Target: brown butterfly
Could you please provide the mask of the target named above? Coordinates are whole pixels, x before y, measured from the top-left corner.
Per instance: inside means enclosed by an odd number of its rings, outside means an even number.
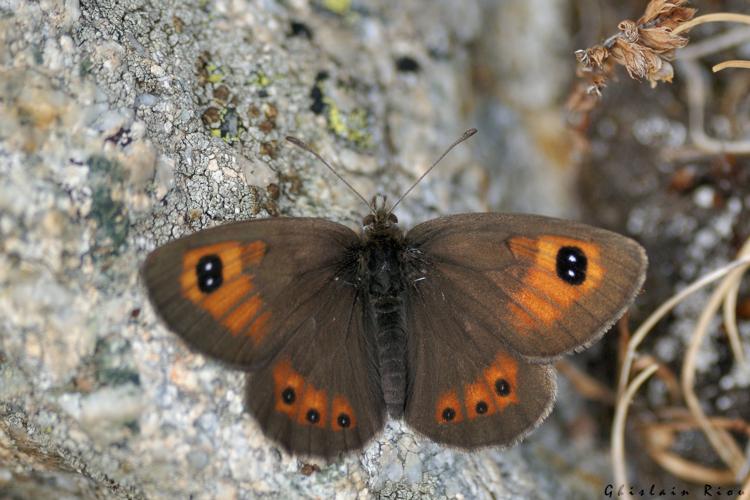
[[[555,374],[549,363],[564,354],[583,349],[604,334],[633,301],[644,280],[648,260],[642,247],[629,238],[590,226],[543,216],[483,213],[448,216],[421,223],[406,233],[398,227],[395,214],[375,198],[360,235],[343,225],[318,218],[287,218],[243,221],[208,229],[169,243],[150,253],[143,267],[143,275],[151,302],[168,326],[199,352],[249,372],[246,404],[266,435],[293,453],[328,457],[362,447],[383,428],[385,417],[404,418],[409,426],[435,441],[461,448],[514,444],[542,422],[552,408],[555,395]],[[475,132],[472,128],[442,155]]]

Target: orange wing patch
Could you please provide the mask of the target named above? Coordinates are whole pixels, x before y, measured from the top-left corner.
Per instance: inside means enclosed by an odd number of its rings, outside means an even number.
[[[262,341],[267,332],[267,323],[271,316],[271,311],[266,311],[261,314],[257,316],[245,334],[249,336],[258,344]]]
[[[317,389],[309,383],[306,383],[302,394],[300,398],[300,408],[298,409],[297,418],[298,423],[316,425],[322,427],[327,427],[327,417],[328,403],[327,392],[321,389]]]
[[[300,374],[293,370],[290,362],[286,361],[281,361],[276,364],[273,369],[275,405],[275,410],[285,414],[293,419],[298,412],[299,404],[299,396],[303,393],[304,379]]]
[[[497,411],[493,399],[484,379],[483,378],[464,386],[464,401],[467,414],[469,419],[472,420],[480,416],[493,414]]]
[[[463,406],[460,402],[455,389],[444,393],[439,397],[436,408],[435,419],[438,424],[457,423],[463,421]]]
[[[518,236],[510,239],[507,244],[514,256],[520,260],[528,261],[530,266],[523,276],[519,277],[519,286],[510,295],[513,301],[509,306],[511,319],[521,331],[529,331],[541,326],[548,327],[556,323],[568,308],[585,296],[593,292],[602,282],[604,275],[599,248],[596,244],[570,238],[550,235],[533,238]],[[565,248],[572,248],[580,250],[586,259],[584,278],[580,283],[571,284],[558,275],[558,252]]]
[[[355,413],[348,399],[342,395],[336,395],[333,399],[333,403],[329,407],[329,399],[327,391],[317,388],[305,380],[303,376],[293,368],[290,361],[285,359],[276,363],[272,369],[274,384],[274,406],[275,410],[302,425],[311,425],[322,428],[331,428],[335,431],[355,428],[357,420]]]
[[[227,316],[222,320],[222,324],[228,328],[232,333],[236,334],[244,330],[245,328],[256,315],[263,305],[258,294],[255,294],[244,301],[241,307],[237,307]]]
[[[187,251],[183,258],[183,271],[181,277],[181,286],[183,295],[194,303],[199,304],[205,295],[201,290],[198,283],[198,275],[196,271],[200,259],[206,256],[214,255],[218,257],[223,266],[223,278],[225,282],[240,275],[242,271],[242,247],[241,242],[231,241],[206,246]]]
[[[511,355],[501,351],[490,366],[484,370],[480,377],[464,386],[462,394],[463,401],[459,399],[457,390],[451,390],[444,392],[438,399],[436,407],[435,419],[438,424],[452,424],[461,422],[465,415],[469,420],[503,411],[510,405],[519,403],[517,392],[518,363]]]
[[[183,269],[180,279],[183,296],[209,313],[215,319],[220,322],[234,335],[244,334],[252,338],[256,344],[261,342],[267,331],[267,324],[271,314],[267,309],[259,293],[255,293],[252,268],[259,266],[267,251],[267,244],[260,239],[246,244],[239,241],[229,241],[205,246],[187,251],[183,258]],[[213,258],[217,267],[215,278],[219,280],[208,290],[201,286],[198,267],[204,258]]]
[[[344,429],[351,429],[356,427],[356,421],[353,409],[349,403],[348,399],[341,395],[336,395],[333,400],[330,426],[335,431],[340,431]]]
[[[493,398],[497,408],[502,412],[508,405],[518,403],[517,386],[518,363],[516,359],[504,352],[500,352],[496,357],[492,365],[483,372],[484,380],[488,386],[492,389]]]

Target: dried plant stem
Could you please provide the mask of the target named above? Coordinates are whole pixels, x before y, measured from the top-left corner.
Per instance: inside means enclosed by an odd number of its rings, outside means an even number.
[[[627,416],[627,411],[636,392],[645,382],[658,368],[658,364],[652,364],[644,369],[627,387],[623,394],[618,398],[612,427],[611,448],[612,459],[614,470],[614,479],[617,487],[624,484],[625,498],[631,498],[628,490],[624,443],[625,423]]]
[[[650,453],[650,456],[663,468],[673,475],[686,481],[717,485],[730,486],[736,484],[736,476],[730,469],[716,469],[697,464],[678,455],[667,450],[659,450]]]
[[[750,24],[750,16],[733,13],[714,13],[697,17],[678,26],[673,31],[674,34],[678,34],[701,24],[713,22],[735,22],[747,24]]]
[[[649,423],[644,426],[646,432],[659,432],[663,431],[676,432],[682,432],[695,430],[697,423],[691,413],[682,410],[687,413],[683,416],[671,415],[669,421],[665,422],[657,422]],[[711,425],[730,431],[744,434],[750,437],[750,425],[744,420],[740,418],[733,418],[718,416],[710,417]],[[671,446],[671,443],[661,442],[660,446]]]
[[[737,499],[740,500],[750,500],[750,475],[747,476],[746,480],[742,486],[743,494]]]
[[[689,295],[709,284],[721,278],[731,271],[742,266],[746,266],[750,264],[750,257],[746,257],[734,261],[721,268],[714,271],[704,276],[679,292],[666,301],[641,324],[632,337],[628,345],[623,363],[621,369],[618,385],[618,395],[622,394],[625,390],[635,356],[635,351],[651,330],[656,323],[662,318],[677,304],[683,300]]]
[[[699,41],[692,42],[684,48],[677,50],[676,55],[676,60],[691,59],[696,59],[708,56],[746,42],[750,39],[750,27],[742,26],[704,39]]]
[[[712,67],[712,72],[717,72],[727,68],[733,68],[750,69],[750,61],[744,60],[730,60],[717,64]]]
[[[681,375],[683,395],[689,409],[717,453],[731,470],[738,476],[743,468],[745,461],[744,454],[735,441],[727,432],[712,425],[702,409],[694,388],[696,372],[696,361],[702,342],[708,333],[710,321],[730,294],[736,292],[739,282],[746,270],[745,266],[732,271],[727,277],[714,291],[699,317],[686,353]],[[740,252],[739,258],[750,258],[750,240],[747,240]],[[736,350],[742,351],[741,344]],[[738,337],[736,343],[740,342]],[[734,330],[736,334],[736,324]]]
[[[746,361],[736,320],[737,299],[742,278],[742,273],[733,274],[727,278],[728,288],[726,297],[723,303],[723,311],[724,323],[733,353],[736,360],[743,365]],[[746,255],[750,249],[744,248],[741,251],[740,256]],[[747,242],[744,247],[748,247]]]
[[[563,359],[557,362],[555,366],[559,373],[568,378],[578,392],[586,398],[591,400],[600,401],[609,405],[613,405],[615,401],[614,393],[611,389],[601,382],[578,368],[572,363]]]
[[[704,107],[706,102],[707,85],[703,70],[696,61],[689,59],[684,59],[679,61],[677,68],[684,74],[689,108],[689,125],[690,137],[695,147],[707,153],[716,154],[730,154],[745,155],[750,154],[750,141],[721,141],[707,135],[704,129],[705,113]]]
[[[710,320],[714,317],[720,306],[728,289],[726,280],[716,288],[702,312],[697,323],[686,354],[681,375],[683,394],[686,404],[716,452],[719,456],[734,473],[738,474],[744,461],[743,453],[728,433],[719,430],[712,426],[705,413],[702,409],[694,388],[696,371],[696,360],[703,340],[708,333]]]

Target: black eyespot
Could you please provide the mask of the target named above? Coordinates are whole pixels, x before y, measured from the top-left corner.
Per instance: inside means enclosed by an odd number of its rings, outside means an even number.
[[[344,413],[342,413],[338,416],[337,421],[338,425],[343,428],[347,428],[351,425],[351,421],[349,416]]]
[[[442,418],[446,421],[450,421],[454,419],[456,415],[456,413],[454,409],[449,407],[447,407],[443,410],[442,414]]]
[[[498,395],[505,397],[509,395],[511,391],[510,384],[504,379],[497,379],[495,382],[495,389]]]
[[[586,280],[587,262],[587,258],[583,251],[577,247],[571,247],[561,247],[557,253],[556,264],[557,275],[565,282],[572,285],[580,285]]]
[[[294,389],[291,388],[291,387],[287,387],[282,393],[282,398],[284,402],[285,403],[289,405],[290,405],[295,401],[296,397]]]
[[[199,260],[196,266],[196,272],[199,289],[204,293],[210,293],[220,287],[223,281],[222,270],[222,262],[218,255],[205,255]]]
[[[488,411],[488,407],[487,403],[483,401],[479,401],[476,405],[475,409],[477,414],[483,414],[487,412]]]
[[[314,424],[318,422],[320,419],[320,415],[318,411],[314,409],[311,409],[307,411],[306,417],[307,421]]]

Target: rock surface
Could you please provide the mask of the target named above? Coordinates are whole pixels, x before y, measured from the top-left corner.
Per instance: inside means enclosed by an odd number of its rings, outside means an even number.
[[[364,208],[352,194],[306,154],[287,145],[282,138],[291,133],[312,144],[366,196],[379,191],[397,197],[465,127],[480,127],[478,139],[456,149],[403,204],[398,216],[406,226],[438,214],[504,209],[571,215],[578,211],[571,184],[575,176],[558,106],[571,70],[564,32],[547,28],[561,24],[566,2],[513,0],[494,7],[481,2],[267,1],[163,2],[4,2],[0,10],[0,495],[9,497],[242,498],[273,496],[424,498],[550,498],[598,496],[608,473],[605,453],[591,441],[571,443],[566,430],[582,402],[562,380],[558,408],[544,427],[516,449],[463,453],[437,446],[394,421],[365,451],[328,463],[307,464],[278,450],[243,410],[243,376],[189,351],[179,339],[158,322],[139,282],[139,267],[149,250],[171,239],[225,221],[274,216],[321,216],[356,226]]]

